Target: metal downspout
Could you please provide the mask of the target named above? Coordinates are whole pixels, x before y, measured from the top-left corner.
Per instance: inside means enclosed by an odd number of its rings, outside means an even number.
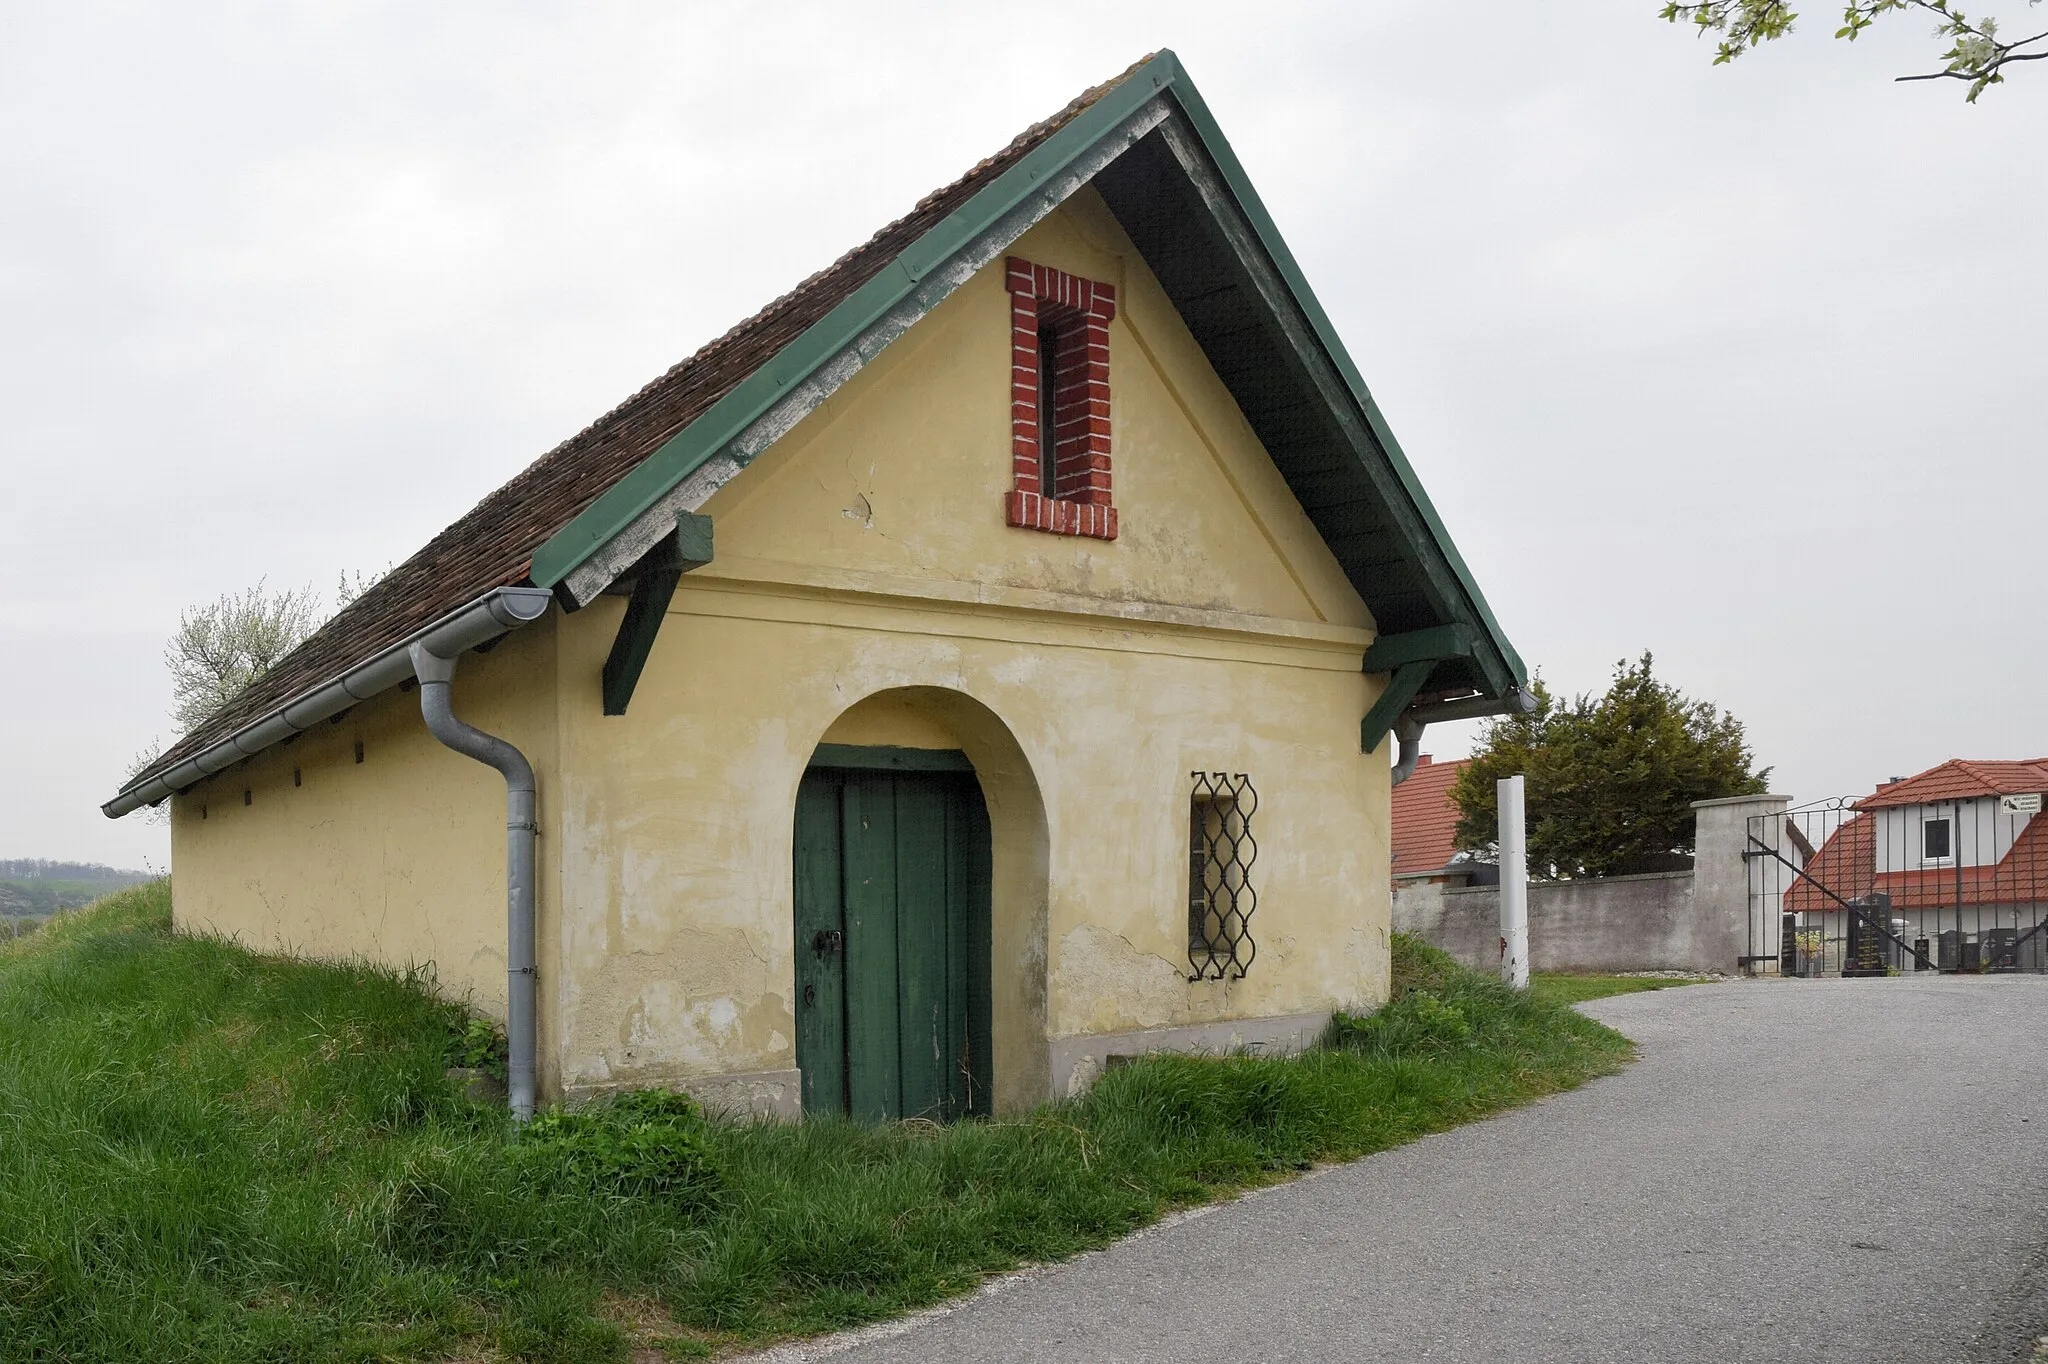
[[[1487,716],[1534,712],[1537,700],[1528,690],[1518,687],[1505,698],[1479,697],[1412,706],[1397,719],[1394,730],[1399,743],[1397,761],[1391,771],[1391,785],[1399,785],[1412,775],[1419,762],[1423,731],[1427,724]]]
[[[1397,786],[1413,774],[1419,762],[1424,724],[1412,719],[1410,713],[1404,713],[1396,720],[1395,731],[1398,742],[1397,761],[1391,772],[1391,784]]]
[[[530,763],[513,744],[464,723],[453,714],[450,691],[457,659],[437,656],[418,643],[409,650],[419,687],[422,716],[431,734],[444,745],[500,772],[507,784],[507,993],[508,1089],[511,1112],[516,1121],[525,1122],[534,1112],[537,1044],[535,938],[536,777]]]

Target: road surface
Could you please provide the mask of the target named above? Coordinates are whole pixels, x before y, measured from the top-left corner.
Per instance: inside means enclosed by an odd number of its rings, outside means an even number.
[[[2031,1340],[2048,1327],[2048,977],[1731,982],[1618,997],[1584,1006],[1640,1043],[1640,1059],[1621,1074],[1508,1114],[1181,1218],[1072,1263],[1001,1279],[964,1302],[896,1324],[768,1352],[771,1364],[939,1364],[1054,1360],[1197,1364],[1267,1361],[1592,1363],[1596,1361],[1965,1361],[2031,1358]]]

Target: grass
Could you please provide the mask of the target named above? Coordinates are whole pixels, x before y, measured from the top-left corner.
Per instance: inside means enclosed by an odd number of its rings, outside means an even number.
[[[1669,988],[1700,983],[1697,979],[1625,976],[1604,974],[1532,973],[1529,990],[1537,997],[1558,1004],[1569,1005],[1616,995]]]
[[[1337,1019],[1324,1046],[1294,1059],[1160,1057],[1111,1070],[1087,1096],[1001,1122],[751,1125],[647,1113],[688,1124],[686,1162],[668,1161],[638,1117],[552,1124],[547,1141],[511,1140],[500,1115],[464,1101],[443,1073],[468,1021],[420,978],[377,968],[261,958],[222,941],[171,934],[165,882],[116,895],[0,952],[0,1360],[216,1361],[442,1359],[622,1360],[630,1349],[689,1359],[745,1343],[866,1323],[959,1294],[991,1274],[1097,1247],[1170,1211],[1411,1140],[1616,1070],[1630,1054],[1625,1038],[1543,997],[1512,992],[1407,939],[1396,939],[1394,1001],[1371,1017]]]

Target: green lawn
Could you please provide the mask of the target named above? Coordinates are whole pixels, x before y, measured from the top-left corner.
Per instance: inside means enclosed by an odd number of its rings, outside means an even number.
[[[1697,980],[1623,976],[1604,974],[1533,973],[1530,982],[1530,992],[1539,998],[1563,1005],[1569,1005],[1615,995],[1670,988],[1701,983]]]
[[[1369,1018],[1339,1018],[1324,1047],[1293,1059],[1160,1057],[1110,1071],[1088,1096],[1002,1122],[754,1125],[708,1121],[660,1100],[552,1118],[514,1139],[499,1112],[467,1103],[442,1071],[476,1039],[460,1009],[436,999],[424,981],[379,969],[257,957],[228,943],[171,934],[165,882],[118,895],[0,952],[0,1360],[210,1361],[444,1359],[622,1360],[637,1345],[687,1359],[740,1344],[870,1322],[968,1290],[987,1275],[1097,1247],[1182,1207],[1401,1143],[1614,1071],[1631,1053],[1624,1038],[1541,995],[1517,995],[1404,938],[1395,943],[1396,1000]]]

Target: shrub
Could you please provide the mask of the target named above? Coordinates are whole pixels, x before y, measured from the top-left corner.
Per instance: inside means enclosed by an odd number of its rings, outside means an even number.
[[[522,1175],[545,1184],[558,1184],[605,1197],[656,1199],[697,1211],[710,1211],[719,1204],[723,1184],[711,1162],[703,1115],[696,1103],[683,1094],[651,1089],[624,1092],[579,1109],[556,1108],[537,1114],[520,1132],[509,1152]]]
[[[1397,1001],[1410,992],[1421,991],[1442,994],[1478,978],[1475,973],[1459,964],[1447,953],[1409,934],[1397,932],[1391,935],[1390,1002]]]
[[[1341,1013],[1334,1016],[1325,1043],[1336,1047],[1390,1054],[1440,1052],[1477,1047],[1474,1027],[1464,1008],[1428,992],[1416,991],[1403,995],[1372,1015],[1362,1017]]]
[[[508,1080],[508,1061],[506,1040],[490,1018],[462,1013],[452,1018],[447,1053],[448,1067],[476,1070],[488,1075],[502,1084]]]

